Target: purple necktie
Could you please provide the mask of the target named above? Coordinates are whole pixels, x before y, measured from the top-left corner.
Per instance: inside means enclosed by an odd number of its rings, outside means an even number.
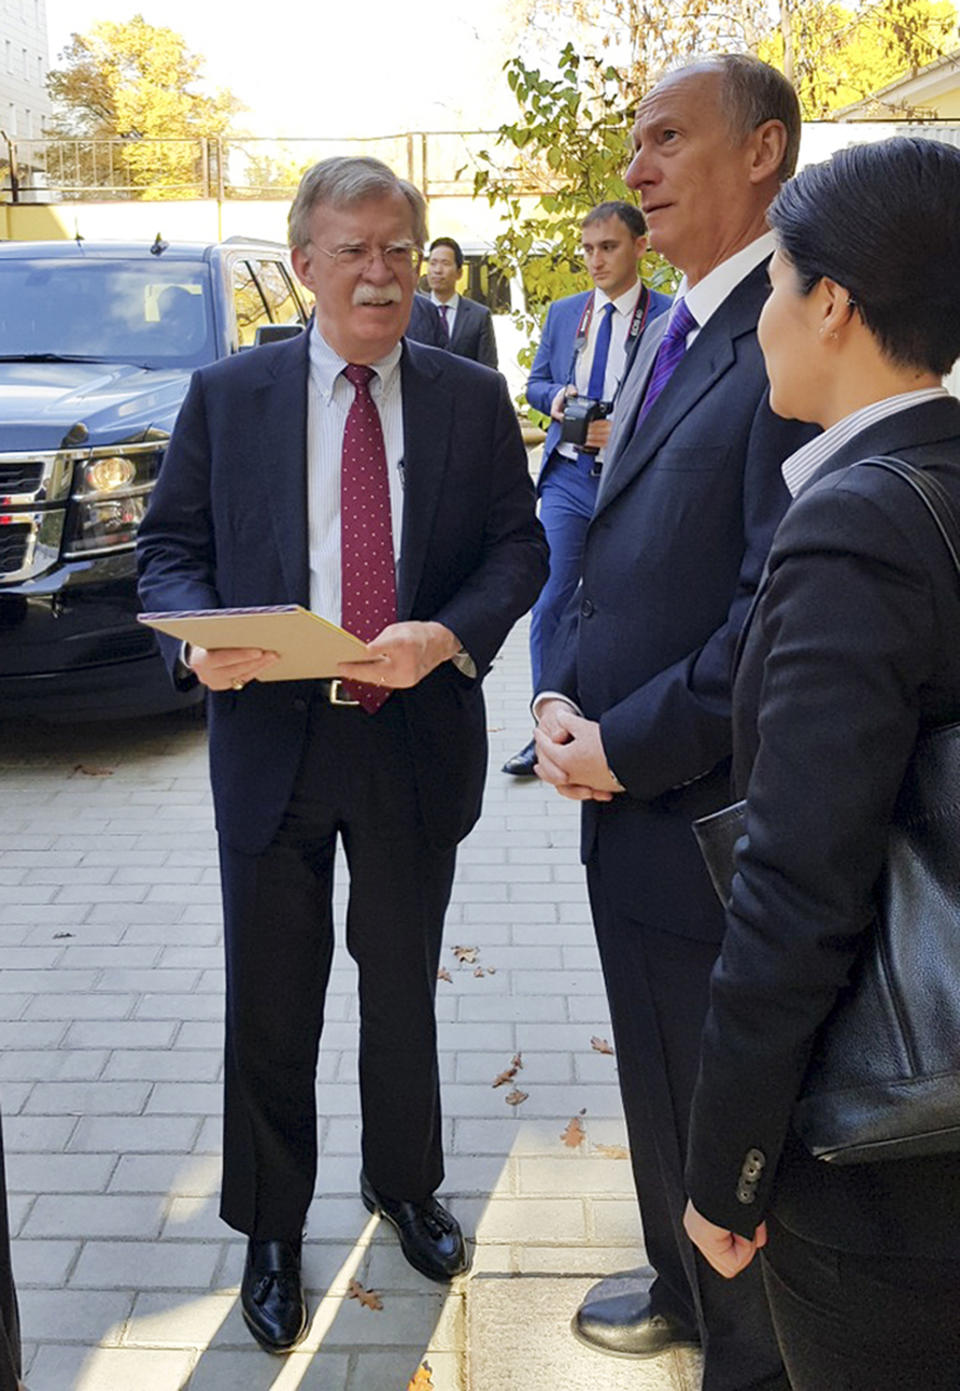
[[[442,335],[445,343],[449,343],[450,339],[450,333],[448,317],[448,304],[438,304],[438,309],[441,321],[442,329]]]
[[[370,366],[349,364],[342,373],[354,387],[355,395],[346,420],[343,439],[341,473],[341,533],[342,627],[368,643],[397,618],[396,576],[393,547],[389,483],[385,447],[379,413],[368,389],[374,371]],[[392,694],[390,690],[362,682],[348,681],[341,683],[346,694],[357,700],[367,713],[374,714]]]
[[[642,422],[682,358],[686,349],[686,338],[691,331],[698,327],[697,321],[689,310],[684,299],[680,298],[674,303],[666,330],[659,346],[642,404],[637,419],[637,426]]]

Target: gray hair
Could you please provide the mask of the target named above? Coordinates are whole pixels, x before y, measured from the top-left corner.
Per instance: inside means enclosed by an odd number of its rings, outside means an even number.
[[[794,175],[798,156],[802,121],[799,103],[795,90],[783,74],[766,63],[750,55],[738,53],[725,53],[705,56],[669,73],[668,77],[673,78],[697,71],[715,72],[721,82],[721,104],[726,114],[731,135],[739,142],[744,143],[752,132],[768,121],[777,120],[785,127],[786,141],[783,159],[777,172],[780,184]]]
[[[350,157],[341,156],[325,159],[315,164],[303,174],[288,216],[288,239],[291,247],[305,248],[311,240],[309,225],[314,208],[321,203],[336,207],[348,206],[366,199],[399,193],[406,199],[411,209],[413,236],[418,246],[422,248],[427,238],[425,201],[422,194],[413,184],[401,179],[385,164],[371,157]]]

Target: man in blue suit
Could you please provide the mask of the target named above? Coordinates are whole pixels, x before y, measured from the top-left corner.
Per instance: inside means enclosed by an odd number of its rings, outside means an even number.
[[[711,973],[725,921],[691,831],[691,821],[729,802],[731,666],[733,651],[787,497],[779,466],[813,431],[773,415],[755,326],[768,291],[767,266],[773,247],[765,211],[795,164],[801,126],[796,94],[781,74],[752,57],[724,55],[669,75],[641,101],[633,133],[634,153],[625,181],[640,193],[653,245],[684,273],[673,307],[648,333],[621,394],[596,508],[584,546],[581,587],[552,648],[535,703],[539,775],[584,804],[581,847],[616,1041],[619,1077],[648,1260],[657,1275],[648,1291],[586,1302],[575,1317],[574,1331],[593,1347],[623,1356],[650,1356],[679,1343],[700,1342],[704,1351],[703,1391],[787,1391],[759,1274],[725,1282],[694,1250],[683,1230],[685,1148]]]
[[[584,539],[594,507],[611,421],[609,416],[590,423],[581,448],[562,439],[565,411],[570,398],[579,396],[613,404],[648,325],[669,308],[669,298],[641,284],[637,266],[647,247],[646,225],[641,211],[629,203],[612,201],[596,206],[583,221],[581,241],[584,260],[596,288],[556,301],[549,307],[542,337],[526,387],[529,404],[551,418],[543,448],[538,487],[541,520],[550,544],[550,575],[531,616],[530,645],[533,691],[538,690],[545,655],[579,579]],[[502,771],[517,776],[532,776],[537,755],[532,740],[505,764]]]
[[[300,603],[349,627],[368,643],[372,661],[341,667],[341,679],[269,682],[270,652],[164,647],[175,680],[208,686],[211,776],[220,842],[227,980],[222,1218],[249,1237],[240,1303],[253,1337],[273,1353],[293,1348],[307,1326],[301,1274],[301,1237],[317,1164],[315,1072],[333,944],[331,896],[336,842],[341,839],[350,871],[346,943],[359,968],[363,1203],[395,1225],[407,1261],[431,1279],[447,1280],[467,1267],[459,1225],[433,1196],[443,1177],[434,997],[444,916],[452,885],[456,846],[478,817],[486,762],[486,727],[480,683],[513,623],[531,606],[546,574],[546,552],[516,418],[500,375],[444,352],[403,342],[423,246],[425,210],[421,194],[374,159],[334,158],[306,171],[289,217],[294,269],[317,299],[313,325],[298,338],[247,352],[194,374],[140,537],[141,592],[147,608],[165,611]]]

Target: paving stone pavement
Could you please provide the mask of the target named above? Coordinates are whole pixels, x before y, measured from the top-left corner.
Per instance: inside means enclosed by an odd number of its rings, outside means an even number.
[[[181,717],[70,728],[8,723],[0,727],[0,1077],[14,1252],[30,1391],[402,1391],[424,1361],[435,1391],[695,1390],[696,1358],[672,1354],[643,1364],[599,1357],[572,1341],[568,1321],[587,1287],[643,1261],[612,1055],[592,1048],[610,1029],[577,850],[577,809],[534,782],[511,780],[498,767],[529,735],[525,623],[512,634],[487,683],[491,761],[483,820],[462,848],[442,959],[452,979],[437,983],[447,1176],[441,1193],[476,1241],[473,1271],[447,1291],[419,1277],[403,1262],[391,1230],[366,1214],[357,1194],[359,1140],[354,967],[341,944],[334,959],[318,1080],[321,1163],[303,1257],[312,1323],[300,1350],[280,1360],[253,1346],[237,1308],[244,1244],[217,1217],[222,1009],[221,921],[203,729]],[[492,1081],[519,1052],[523,1063],[513,1082],[527,1097],[515,1107]],[[383,1295],[379,1313],[345,1297],[352,1278]],[[586,1135],[576,1150],[560,1138],[574,1116]],[[475,961],[458,961],[457,946],[476,949]],[[346,891],[343,873],[336,893],[341,918]]]

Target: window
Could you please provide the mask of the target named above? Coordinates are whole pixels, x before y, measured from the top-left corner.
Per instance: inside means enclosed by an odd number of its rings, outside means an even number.
[[[258,326],[271,322],[266,305],[251,267],[244,261],[236,261],[233,266],[232,274],[233,296],[240,347],[253,346]]]
[[[301,322],[300,308],[296,297],[283,269],[279,263],[271,261],[260,261],[252,265],[268,308],[272,321],[276,323],[290,323]]]

